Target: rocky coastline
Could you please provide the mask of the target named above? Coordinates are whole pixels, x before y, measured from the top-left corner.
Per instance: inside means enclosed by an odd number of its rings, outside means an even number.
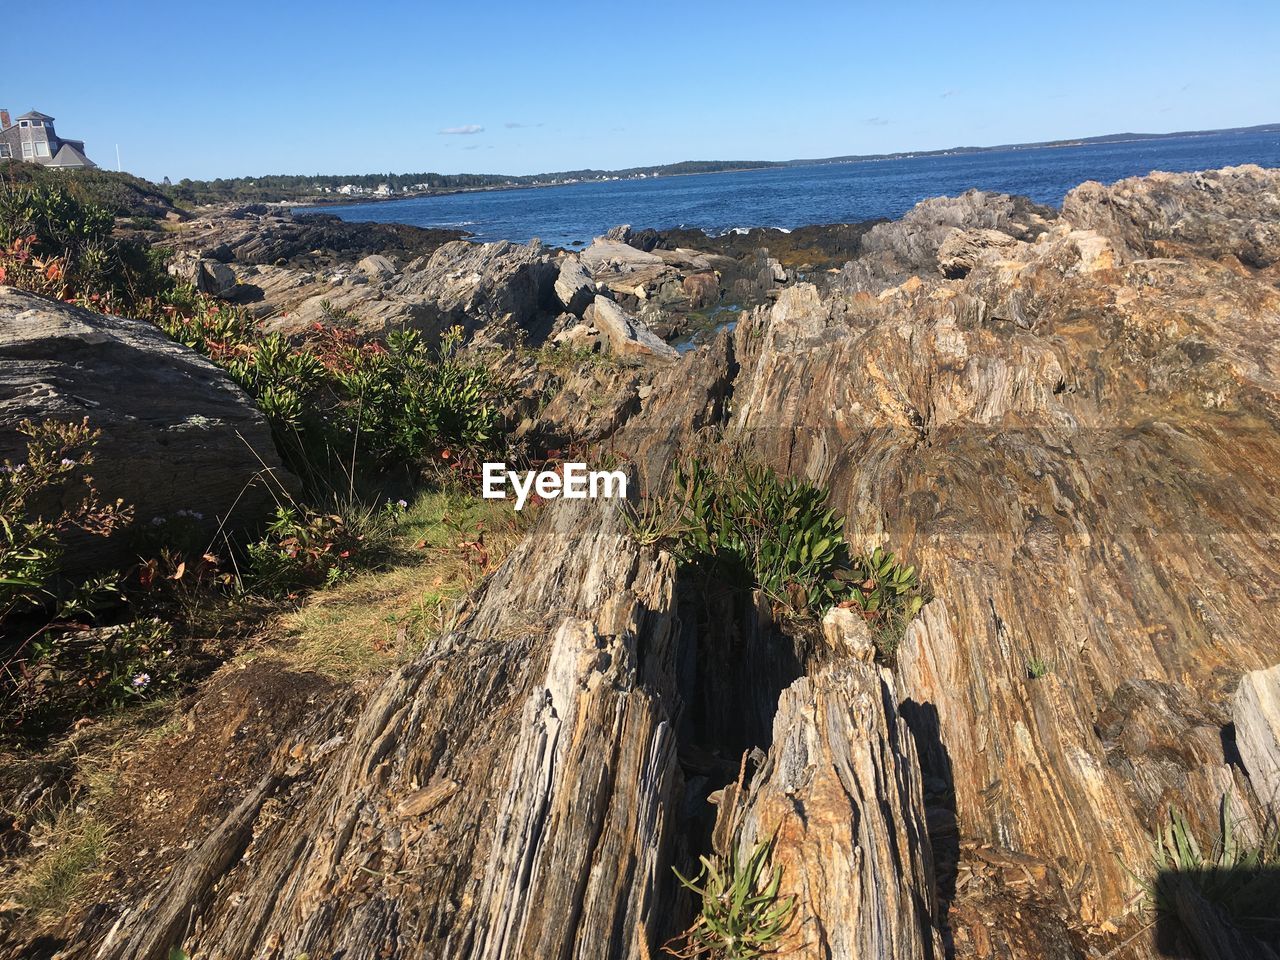
[[[462,234],[244,207],[197,216],[164,235],[172,271],[208,294],[247,309],[267,333],[300,342],[320,323],[372,344],[405,327],[437,340],[451,330],[510,385],[512,434],[541,449],[577,448],[625,462],[640,495],[657,495],[680,459],[712,449],[823,488],[851,544],[893,547],[928,579],[929,596],[889,656],[877,651],[863,619],[839,608],[800,628],[756,595],[706,595],[662,538],[643,536],[626,504],[547,503],[513,551],[408,662],[357,683],[334,682],[265,656],[227,661],[175,706],[171,727],[137,748],[114,799],[119,857],[63,916],[0,928],[0,954],[52,958],[268,957],[652,958],[682,932],[696,906],[671,869],[766,842],[796,914],[776,948],[794,958],[1117,958],[1277,956],[1276,930],[1242,932],[1191,893],[1156,916],[1149,904],[1153,847],[1176,809],[1198,837],[1220,836],[1224,809],[1242,843],[1265,843],[1280,809],[1280,517],[1280,171],[1247,166],[1077,186],[1059,209],[981,191],[923,201],[900,220],[723,235],[618,227],[579,250],[469,241]],[[0,424],[82,408],[105,418],[103,493],[170,509],[159,495],[203,483],[211,514],[225,514],[249,474],[283,470],[258,411],[213,365],[153,330],[0,286]],[[70,760],[28,762],[0,780],[4,809],[28,811],[65,797]],[[110,384],[131,361],[141,377],[136,409],[114,399]]]

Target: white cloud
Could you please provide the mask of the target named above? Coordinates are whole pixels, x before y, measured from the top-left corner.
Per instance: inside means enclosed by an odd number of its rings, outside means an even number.
[[[475,135],[483,132],[485,128],[482,125],[472,124],[462,126],[446,128],[439,131],[439,135]]]
[[[871,117],[866,119],[865,123],[870,124],[868,125],[883,126],[889,124],[890,120],[877,116],[875,117]]]

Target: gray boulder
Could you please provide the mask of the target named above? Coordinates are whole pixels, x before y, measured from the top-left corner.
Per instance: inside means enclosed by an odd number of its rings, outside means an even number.
[[[669,360],[678,359],[679,353],[616,303],[602,296],[597,296],[585,312],[585,320],[599,330],[607,341],[612,352],[621,356],[638,356]]]
[[[1259,799],[1276,812],[1280,812],[1280,663],[1267,669],[1253,671],[1243,676],[1233,699],[1232,714],[1238,751]]]
[[[580,318],[595,296],[597,287],[577,256],[572,255],[565,258],[560,264],[559,273],[554,286],[556,295],[565,310]]]
[[[168,270],[171,275],[192,284],[199,292],[222,298],[228,297],[235,291],[238,281],[235,271],[226,263],[192,254],[179,254],[169,266]]]
[[[288,486],[294,482],[284,471],[265,420],[246,395],[219,368],[148,323],[98,314],[9,287],[0,287],[0,460],[23,461],[26,439],[15,430],[22,420],[79,422],[85,418],[101,432],[91,473],[104,500],[122,499],[135,510],[135,526],[175,517],[181,510],[211,537],[223,519],[232,530],[263,518],[275,502],[263,476],[269,470]],[[127,529],[107,540],[87,537],[67,552],[78,568],[126,564],[135,559],[134,538]]]
[[[519,328],[531,329],[556,314],[554,286],[559,272],[548,251],[537,241],[524,245],[509,242],[475,243],[460,241],[444,244],[430,257],[417,260],[405,267],[402,279],[390,288],[388,299],[406,304],[413,325],[427,330],[459,325],[469,334],[482,331],[489,339],[500,338],[504,330]]]
[[[394,262],[387,257],[379,254],[372,254],[360,260],[357,267],[366,277],[379,280],[388,280],[394,277],[397,272]]]

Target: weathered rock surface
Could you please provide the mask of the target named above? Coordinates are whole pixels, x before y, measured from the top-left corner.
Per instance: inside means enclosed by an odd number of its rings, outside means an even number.
[[[1192,173],[1154,173],[1145,177],[1125,179],[1106,187],[1090,181],[1072,190],[1063,201],[1063,217],[1079,228],[1093,230],[1107,237],[1127,259],[1190,255],[1221,259],[1228,256],[1251,268],[1267,268],[1280,261],[1280,171],[1249,165]]]
[[[459,629],[433,644],[416,663],[387,680],[364,704],[340,703],[303,723],[243,794],[223,808],[223,819],[142,891],[131,891],[74,938],[68,956],[164,958],[178,941],[192,955],[253,958],[273,950],[288,956],[543,957],[638,957],[665,930],[672,880],[666,865],[681,782],[672,723],[673,560],[639,552],[622,534],[616,506],[605,517],[583,508],[556,510],[488,585]]]
[[[500,342],[521,328],[541,340],[559,310],[554,289],[558,269],[549,252],[537,244],[523,245],[505,242],[481,244],[455,241],[443,244],[428,257],[417,258],[397,270],[389,261],[371,269],[367,258],[360,267],[317,275],[270,267],[256,267],[242,271],[242,283],[256,287],[264,300],[265,329],[294,336],[318,322],[350,323],[361,336],[376,336],[405,325],[435,335],[452,326],[461,326],[468,335]]]
[[[980,262],[1002,259],[1014,251],[1020,241],[1000,230],[980,229],[957,230],[948,235],[939,246],[937,253],[938,267],[942,274],[949,278],[960,278],[966,275]]]
[[[603,296],[597,296],[587,308],[583,318],[598,329],[607,340],[611,351],[622,356],[642,356],[675,361],[679,356],[676,350],[649,330],[639,321],[630,315],[615,302]]]
[[[151,324],[97,314],[5,286],[0,289],[0,459],[24,460],[25,441],[13,428],[21,419],[79,421],[85,418],[102,432],[91,473],[104,500],[121,498],[135,509],[137,523],[190,510],[204,516],[198,525],[212,533],[221,518],[229,518],[232,527],[264,517],[274,503],[267,485],[256,478],[270,469],[287,482],[263,415],[222,371],[185,346],[175,343]],[[126,531],[109,542],[87,537],[69,554],[74,564],[132,563]]]
[[[858,257],[844,267],[835,282],[837,289],[849,293],[865,291],[874,293],[903,282],[914,274],[936,275],[940,270],[939,253],[944,243],[955,234],[964,230],[994,231],[1016,240],[1031,241],[1045,231],[1057,215],[1052,209],[1034,204],[1024,198],[971,190],[958,197],[934,198],[920,202],[899,220],[875,225],[861,237]]]
[[[1232,715],[1237,749],[1260,801],[1274,811],[1280,814],[1280,664],[1264,670],[1251,671],[1242,678],[1232,704]]]
[[[693,308],[698,309],[712,305],[720,298],[719,281],[713,273],[702,272],[688,275],[682,279],[681,285]]]
[[[400,224],[352,223],[324,213],[303,213],[295,216],[281,209],[258,205],[194,220],[165,240],[172,248],[241,267],[267,265],[308,271],[331,270],[374,253],[404,262],[432,253],[443,244],[466,236],[457,230],[427,229]]]
[[[171,275],[192,285],[200,292],[217,297],[228,297],[235,291],[238,281],[233,269],[220,261],[191,254],[178,254],[168,267],[168,271]]]
[[[359,261],[357,268],[369,278],[375,280],[389,280],[395,277],[398,271],[394,262],[388,257],[378,254],[372,254]]]
[[[920,565],[939,598],[912,627],[898,652],[899,693],[934,721],[939,741],[921,753],[926,777],[942,784],[931,802],[954,810],[963,836],[1038,859],[1068,894],[1074,928],[1092,934],[1129,924],[1134,882],[1127,870],[1147,862],[1151,831],[1170,801],[1187,810],[1207,837],[1224,793],[1239,812],[1252,810],[1247,789],[1221,746],[1224,705],[1242,671],[1280,660],[1277,600],[1280,578],[1273,541],[1278,509],[1262,466],[1280,458],[1276,331],[1280,290],[1202,256],[1119,263],[1106,238],[1071,224],[1011,249],[1011,258],[977,264],[963,281],[909,282],[877,296],[824,296],[801,284],[739,329],[732,428],[747,448],[829,487],[855,542],[888,542]],[[1123,708],[1108,741],[1099,737],[1098,716],[1140,677],[1159,683]],[[1150,739],[1162,716],[1176,717],[1183,734]],[[1052,662],[1049,674],[1032,678],[1029,664],[1042,657]]]
[[[596,285],[579,258],[573,254],[562,259],[554,286],[556,295],[565,310],[580,318],[596,295]]]
[[[784,891],[794,891],[799,917],[778,945],[780,952],[806,960],[854,960],[866,957],[929,960],[943,956],[918,762],[908,726],[899,718],[892,678],[870,664],[845,662],[825,666],[798,680],[780,694],[769,757],[744,791],[729,786],[721,803],[718,830],[747,858],[756,843],[774,838],[773,866],[781,871]]]
[[[193,955],[506,957],[651,957],[687,919],[690,905],[666,872],[701,851],[707,797],[721,803],[715,850],[777,833],[784,892],[802,897],[788,943],[807,956],[1154,959],[1162,950],[1141,907],[1153,833],[1175,804],[1210,841],[1225,797],[1246,840],[1258,838],[1264,821],[1267,706],[1243,675],[1280,664],[1280,503],[1273,493],[1280,451],[1280,292],[1268,256],[1274,175],[1250,173],[1213,193],[1194,177],[1125,186],[1126,203],[1081,189],[1062,218],[1024,201],[976,194],[920,204],[904,224],[879,227],[829,291],[801,282],[682,359],[641,372],[626,365],[573,372],[542,411],[548,426],[628,453],[645,487],[659,488],[672,458],[710,441],[826,486],[855,546],[885,544],[920,568],[935,597],[908,628],[886,673],[869,664],[856,623],[832,617],[818,649],[785,646],[763,617],[729,616],[717,597],[689,594],[670,558],[629,542],[612,510],[554,504],[525,545],[475,598],[468,620],[369,696],[326,708],[296,732],[260,777],[221,806],[219,826],[89,911],[66,921],[72,956],[161,957],[181,926]],[[1203,910],[1179,908],[1187,936],[1206,943]]]

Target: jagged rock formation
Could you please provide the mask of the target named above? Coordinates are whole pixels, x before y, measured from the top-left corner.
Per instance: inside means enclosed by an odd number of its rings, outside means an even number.
[[[369,254],[380,254],[406,262],[420,256],[428,256],[446,242],[462,239],[466,233],[447,229],[426,229],[401,224],[351,223],[321,212],[290,215],[286,209],[253,204],[201,217],[165,239],[173,249],[231,265],[238,270],[252,266],[287,267],[302,271],[330,270]]]
[[[1108,239],[1065,223],[974,268],[963,281],[914,280],[871,296],[824,298],[810,286],[788,290],[775,308],[738,327],[733,429],[752,450],[831,489],[856,541],[884,541],[903,550],[925,570],[939,599],[913,627],[898,653],[899,694],[928,712],[938,741],[924,762],[926,776],[946,784],[931,801],[954,809],[962,835],[1039,859],[1068,895],[1077,929],[1088,934],[1136,924],[1128,911],[1136,890],[1131,874],[1149,859],[1149,832],[1171,800],[1190,811],[1208,836],[1223,793],[1238,811],[1257,810],[1251,785],[1222,748],[1227,698],[1241,671],[1280,662],[1275,602],[1280,577],[1273,540],[1278,508],[1266,478],[1279,453],[1275,334],[1280,294],[1268,278],[1202,256],[1125,262]],[[1274,206],[1260,202],[1236,235],[1270,237],[1275,223]],[[1162,751],[1152,758],[1153,741],[1138,730],[1159,731]],[[1128,692],[1136,681],[1155,682],[1141,697]],[[1246,210],[1227,207],[1217,215],[1235,222]],[[1115,723],[1099,728],[1099,717],[1113,708]]]
[[[611,352],[623,356],[640,355],[669,360],[678,358],[677,351],[650,331],[613,301],[598,295],[584,312],[584,319],[603,334]]]
[[[834,282],[835,288],[845,292],[875,291],[901,283],[914,274],[928,275],[940,269],[945,273],[954,272],[955,264],[938,262],[945,243],[964,231],[984,231],[985,245],[991,246],[994,233],[1003,234],[1015,240],[1029,241],[1040,235],[1056,217],[1056,212],[1022,198],[970,190],[958,197],[942,197],[922,201],[899,220],[874,225],[861,239],[857,257],[846,264]],[[954,254],[949,251],[942,256],[949,261]]]
[[[621,508],[561,503],[548,509],[533,535],[488,582],[459,626],[359,703],[350,696],[298,724],[254,773],[189,849],[170,851],[164,871],[100,909],[69,942],[63,957],[164,958],[177,943],[193,956],[249,958],[261,956],[581,957],[650,957],[683,921],[670,864],[686,848],[684,807],[702,802],[687,786],[679,757],[687,681],[675,562],[669,555],[639,548],[624,534]],[[854,670],[829,669],[787,691],[776,725],[787,746],[770,759],[748,801],[751,830],[781,826],[779,862],[788,875],[808,875],[815,898],[805,909],[838,905],[842,912],[801,955],[855,958],[860,944],[877,944],[890,957],[936,957],[932,890],[913,746],[875,669],[859,663]],[[822,834],[852,856],[847,863],[828,864],[806,840]],[[874,931],[831,929],[830,925],[874,917]],[[894,860],[905,855],[913,868],[904,878]],[[849,903],[819,898],[856,890]]]
[[[1248,165],[1194,173],[1153,173],[1146,177],[1125,179],[1108,186],[1089,181],[1070,192],[1063,202],[1063,217],[1081,229],[1091,229],[1107,237],[1127,258],[1196,256],[1237,261],[1247,267],[1261,269],[1275,265],[1280,254],[1280,171]]]
[[[934,593],[884,669],[866,663],[866,645],[833,620],[823,642],[781,631],[762,608],[689,592],[670,556],[630,543],[614,510],[553,504],[527,542],[486,586],[459,628],[365,698],[353,694],[296,726],[248,786],[219,797],[212,829],[190,828],[191,850],[173,852],[63,929],[73,957],[157,958],[180,938],[198,955],[643,958],[688,920],[690,906],[666,867],[776,833],[784,894],[797,894],[801,922],[786,935],[800,957],[1155,958],[1163,950],[1141,909],[1152,834],[1174,804],[1210,839],[1225,795],[1245,841],[1259,837],[1267,799],[1266,698],[1248,693],[1280,663],[1280,503],[1272,492],[1280,451],[1280,291],[1276,284],[1280,190],[1275,174],[1248,169],[1077,190],[1060,217],[1018,199],[976,195],[924,203],[901,224],[876,227],[830,289],[799,283],[675,364],[572,374],[539,414],[547,433],[598,440],[631,457],[642,487],[660,489],[672,458],[715,442],[826,486],[856,546],[884,543],[918,565]],[[1178,950],[1213,939],[1200,906],[1187,904]]]
[[[797,899],[798,915],[776,948],[797,959],[883,957],[917,960],[944,956],[934,892],[933,867],[922,798],[919,767],[910,733],[899,715],[892,677],[857,661],[827,665],[793,683],[779,697],[769,756],[746,790],[727,788],[721,802],[719,823],[727,844],[736,844],[745,858],[757,842],[773,839],[773,865],[782,872],[786,887]]]
[[[429,256],[417,258],[398,269],[391,260],[374,270],[355,268],[323,276],[260,266],[241,273],[241,280],[262,290],[268,318],[263,326],[270,331],[292,335],[302,333],[319,321],[351,325],[361,336],[377,336],[404,326],[435,334],[459,325],[468,334],[500,343],[518,330],[534,333],[537,340],[544,336],[556,311],[554,285],[558,271],[550,253],[538,244],[521,245],[504,241],[482,244],[455,241],[443,244]]]
[[[91,426],[102,431],[92,472],[101,495],[109,502],[119,498],[134,507],[137,522],[147,523],[154,517],[170,518],[179,511],[200,513],[191,520],[211,535],[225,517],[233,528],[265,517],[274,504],[271,489],[258,478],[272,470],[280,482],[288,483],[263,415],[222,371],[187,347],[175,343],[151,324],[98,314],[9,287],[0,287],[0,459],[25,460],[24,439],[13,429],[21,419],[79,421],[87,417]],[[125,531],[109,541],[85,537],[69,554],[72,565],[134,562]]]

